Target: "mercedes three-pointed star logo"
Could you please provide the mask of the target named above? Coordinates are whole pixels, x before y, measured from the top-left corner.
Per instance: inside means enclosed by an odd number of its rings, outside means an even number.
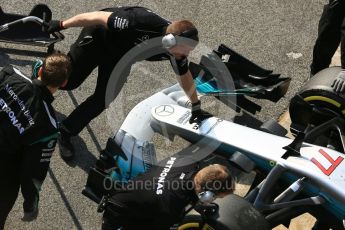
[[[155,109],[155,113],[160,116],[168,116],[174,113],[174,108],[172,106],[168,105],[162,105],[160,106]]]

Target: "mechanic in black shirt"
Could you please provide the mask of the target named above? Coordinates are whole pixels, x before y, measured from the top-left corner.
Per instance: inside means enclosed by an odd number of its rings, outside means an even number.
[[[158,166],[153,166],[150,170],[134,179],[120,189],[115,187],[118,191],[110,198],[105,203],[105,211],[103,217],[103,221],[102,230],[108,230],[121,229],[122,226],[124,230],[135,229],[151,229],[158,230],[168,229],[173,225],[181,221],[189,204],[193,206],[199,201],[206,203],[212,202],[215,198],[221,198],[233,192],[234,188],[233,180],[228,169],[224,165],[214,164],[201,168],[199,163],[186,164],[187,158],[176,155],[163,160]]]
[[[332,58],[338,47],[340,42],[341,48],[341,63],[342,71],[338,75],[334,81],[332,86],[335,91],[339,93],[345,93],[345,0],[329,0],[329,3],[324,6],[324,9],[318,25],[318,37],[315,43],[313,51],[313,58],[311,66],[311,76],[315,75],[315,74],[323,69],[328,68],[331,62]]]
[[[149,39],[163,37],[162,42],[166,49],[161,49],[165,53],[146,59],[151,60],[164,60],[169,58],[176,74],[180,76],[179,79],[180,84],[192,103],[192,115],[190,122],[210,116],[201,110],[194,83],[191,72],[189,70],[187,57],[197,44],[198,40],[198,32],[192,22],[185,20],[171,22],[163,18],[146,8],[140,7],[119,7],[117,8],[110,8],[99,11],[80,14],[64,21],[52,20],[49,24],[48,32],[53,32],[72,27],[84,27],[75,43],[71,46],[69,54],[72,60],[72,73],[68,84],[63,89],[68,90],[72,90],[78,87],[97,66],[98,68],[98,75],[96,88],[93,94],[77,107],[62,123],[60,144],[62,157],[67,160],[74,156],[74,148],[70,141],[70,137],[78,134],[90,121],[101,113],[106,108],[105,99],[107,84],[113,69],[122,57],[135,46],[145,42]],[[126,80],[129,70],[124,75],[120,81],[116,82],[114,98],[116,97]],[[177,37],[183,37],[195,42],[183,43]]]
[[[38,79],[32,80],[24,75],[18,70],[11,66],[4,67],[0,72],[0,229],[3,229],[6,219],[16,200],[20,187],[24,198],[23,209],[24,207],[24,214],[23,221],[29,221],[35,219],[38,214],[38,205],[40,188],[46,176],[51,156],[54,150],[57,141],[58,133],[58,129],[54,111],[51,104],[54,99],[52,94],[60,87],[65,85],[71,68],[71,64],[67,55],[59,53],[48,56],[44,61],[43,66],[39,69]]]

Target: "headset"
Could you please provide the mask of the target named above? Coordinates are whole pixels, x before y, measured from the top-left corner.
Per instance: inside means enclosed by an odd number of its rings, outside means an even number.
[[[229,189],[228,189],[225,181],[223,181],[221,186],[219,189],[213,188],[207,188],[207,187],[205,184],[202,188],[202,191],[199,193],[198,194],[199,201],[206,204],[211,203],[215,200],[217,195],[221,193],[229,191]]]
[[[199,40],[198,34],[198,30],[196,28],[192,28],[192,29],[187,30],[178,35],[175,35],[171,33],[167,34],[162,38],[162,42],[163,48],[168,49],[172,48],[173,47],[179,43],[179,39],[178,37],[188,38],[194,40],[194,42],[198,42]],[[195,43],[194,44],[195,47]]]
[[[216,194],[214,192],[210,191],[203,191],[199,193],[198,196],[200,202],[203,203],[207,204],[208,203],[212,203],[216,198]]]

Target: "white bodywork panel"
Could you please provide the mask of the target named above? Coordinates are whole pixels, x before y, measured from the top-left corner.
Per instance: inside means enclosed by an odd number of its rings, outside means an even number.
[[[292,143],[291,139],[274,135],[240,125],[213,117],[206,120],[196,128],[196,124],[189,124],[190,112],[188,99],[178,84],[175,85],[153,95],[135,106],[128,115],[120,128],[118,135],[123,131],[134,138],[115,138],[126,154],[131,154],[131,149],[124,146],[131,146],[133,142],[139,143],[150,142],[155,132],[173,135],[177,134],[187,139],[193,140],[193,135],[198,138],[203,137],[209,138],[228,146],[247,153],[252,154],[268,161],[273,161],[286,167],[294,172],[305,176],[313,180],[320,188],[328,193],[341,202],[345,204],[345,167],[344,154],[325,148],[305,143],[301,149],[301,157],[290,157],[286,160],[281,158],[286,151],[282,148]],[[158,112],[164,105],[174,112],[159,116]],[[127,140],[132,143],[122,143]],[[320,153],[321,149],[326,155]],[[318,166],[315,162],[319,162]]]
[[[328,193],[332,195],[341,202],[345,203],[345,163],[344,159],[345,155],[330,149],[309,144],[305,142],[300,151],[302,157],[290,157],[285,160],[281,157],[287,152],[282,148],[292,143],[291,139],[274,135],[213,117],[205,120],[199,125],[193,124],[189,124],[190,110],[186,108],[176,105],[161,105],[152,109],[152,116],[154,121],[159,125],[164,127],[170,132],[174,132],[190,140],[196,140],[192,137],[207,137],[212,145],[212,140],[233,149],[235,148],[239,151],[245,152],[269,161],[274,161],[278,164],[280,164],[292,171],[303,175],[311,179],[320,186]]]

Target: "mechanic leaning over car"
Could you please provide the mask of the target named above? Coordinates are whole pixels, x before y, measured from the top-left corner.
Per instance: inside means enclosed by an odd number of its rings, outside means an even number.
[[[229,171],[225,166],[218,164],[209,165],[205,167],[198,163],[185,164],[187,160],[182,156],[171,156],[154,166],[148,171],[122,186],[108,199],[103,198],[101,204],[105,209],[103,219],[102,230],[125,229],[125,230],[150,229],[158,230],[169,229],[172,225],[181,221],[185,214],[186,207],[190,205],[192,207],[199,202],[206,203],[211,203],[214,199],[223,197],[232,193],[235,187],[233,179]]]
[[[329,0],[328,4],[324,6],[324,9],[318,25],[318,37],[314,46],[313,54],[313,58],[311,66],[311,76],[315,75],[315,74],[323,69],[327,68],[330,64],[333,56],[337,49],[340,42],[341,46],[341,65],[342,69],[341,71],[332,84],[333,89],[338,93],[345,93],[345,0]]]
[[[11,66],[4,67],[0,72],[0,189],[0,229],[4,228],[5,221],[17,198],[20,187],[24,198],[23,209],[24,207],[24,214],[23,221],[30,221],[36,218],[38,214],[39,191],[48,171],[51,156],[56,144],[58,135],[58,129],[53,107],[51,105],[54,99],[53,94],[57,91],[59,87],[66,85],[69,74],[71,70],[71,64],[68,56],[60,53],[49,55],[44,61],[38,73],[38,79],[32,80],[24,75],[18,70]]]
[[[61,89],[72,90],[78,87],[97,66],[98,68],[98,75],[96,88],[93,94],[77,107],[66,119],[62,121],[60,146],[62,156],[66,161],[74,157],[74,148],[70,140],[71,137],[77,135],[90,121],[101,113],[106,108],[105,99],[107,84],[112,71],[121,58],[132,48],[149,39],[163,37],[162,42],[166,49],[162,49],[162,55],[155,56],[146,60],[170,60],[172,66],[176,74],[180,76],[178,80],[192,103],[192,114],[190,122],[211,116],[201,110],[192,75],[189,69],[187,57],[197,44],[198,40],[198,32],[193,23],[186,20],[175,21],[171,22],[163,18],[146,8],[140,7],[120,7],[116,8],[110,8],[99,11],[80,14],[63,21],[52,20],[49,24],[48,32],[52,33],[61,30],[72,27],[84,27],[75,43],[70,48],[69,55],[71,58],[73,67],[69,83]],[[116,83],[115,90],[115,98],[125,82],[130,71],[128,70],[123,79]],[[193,42],[188,44],[176,42],[178,37],[184,37]]]

